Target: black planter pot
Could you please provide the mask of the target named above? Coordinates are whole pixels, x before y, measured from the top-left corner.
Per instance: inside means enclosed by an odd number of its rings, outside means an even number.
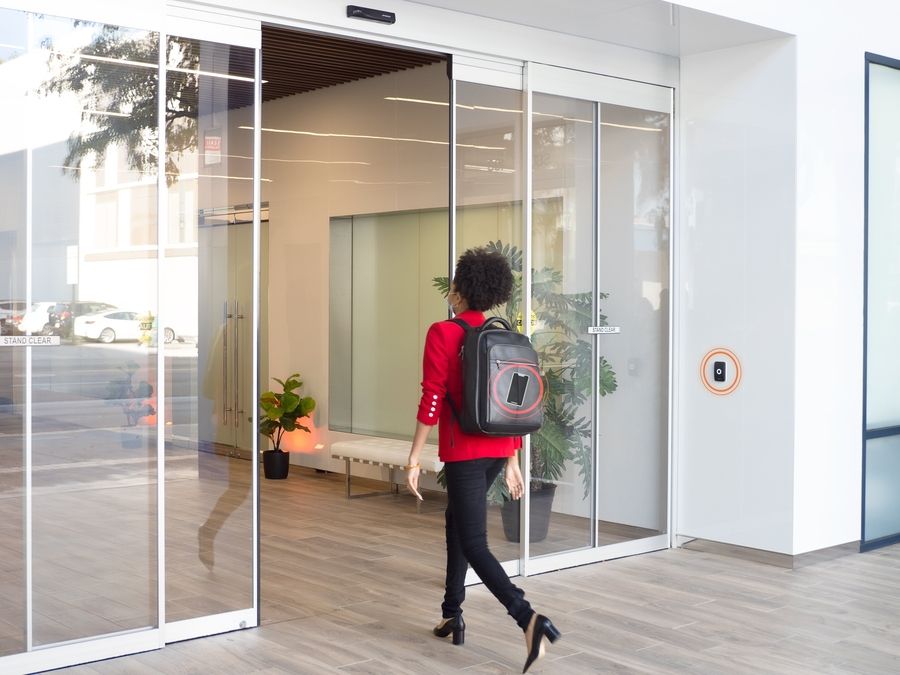
[[[539,542],[544,540],[548,533],[552,504],[557,484],[543,483],[538,487],[530,490],[530,513],[529,536],[531,542]],[[518,501],[506,501],[501,507],[501,516],[505,537],[512,542],[520,542],[520,505]]]
[[[289,472],[289,454],[280,450],[267,450],[263,452],[263,458],[264,476],[268,479],[286,479]]]

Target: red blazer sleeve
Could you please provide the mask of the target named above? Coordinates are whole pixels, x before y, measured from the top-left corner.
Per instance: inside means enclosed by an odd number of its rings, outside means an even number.
[[[423,360],[423,368],[422,393],[416,419],[424,424],[433,426],[438,423],[447,388],[449,357],[444,334],[438,322],[431,325],[426,336]]]

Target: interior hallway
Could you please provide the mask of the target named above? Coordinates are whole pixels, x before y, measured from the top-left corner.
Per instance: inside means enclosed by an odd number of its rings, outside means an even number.
[[[262,487],[262,627],[170,645],[167,649],[66,669],[74,673],[379,673],[521,672],[525,647],[517,628],[483,587],[471,588],[466,604],[467,636],[461,648],[433,637],[429,630],[439,617],[442,578],[435,573],[440,551],[415,555],[416,533],[423,521],[406,495],[347,501],[343,497],[341,477],[294,468],[288,481],[265,481]],[[564,634],[535,673],[676,672],[731,673],[883,673],[900,671],[900,545],[864,554],[852,554],[792,570],[700,551],[670,550],[518,580],[537,609],[551,616]],[[356,536],[335,525],[334,516],[346,507],[360,515]]]

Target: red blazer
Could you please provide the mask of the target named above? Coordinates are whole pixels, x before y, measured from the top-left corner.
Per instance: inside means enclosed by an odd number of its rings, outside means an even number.
[[[455,406],[460,406],[462,394],[462,375],[459,354],[464,338],[464,329],[451,321],[441,321],[431,325],[426,337],[423,360],[422,394],[416,420],[431,426],[439,422],[439,456],[442,461],[449,462],[483,458],[511,457],[521,445],[521,437],[493,437],[467,434],[463,432],[445,399],[445,393],[449,392]],[[480,311],[467,310],[456,316],[470,325],[479,327],[486,319]]]

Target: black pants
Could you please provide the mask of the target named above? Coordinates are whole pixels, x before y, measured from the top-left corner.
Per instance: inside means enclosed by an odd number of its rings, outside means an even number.
[[[488,489],[505,465],[506,458],[486,458],[444,463],[448,497],[446,516],[447,564],[444,600],[442,604],[443,618],[451,618],[462,613],[461,605],[465,597],[465,580],[468,563],[491,592],[504,606],[524,632],[534,611],[524,597],[524,592],[513,584],[504,570],[487,546],[486,520],[487,512],[486,497]]]

